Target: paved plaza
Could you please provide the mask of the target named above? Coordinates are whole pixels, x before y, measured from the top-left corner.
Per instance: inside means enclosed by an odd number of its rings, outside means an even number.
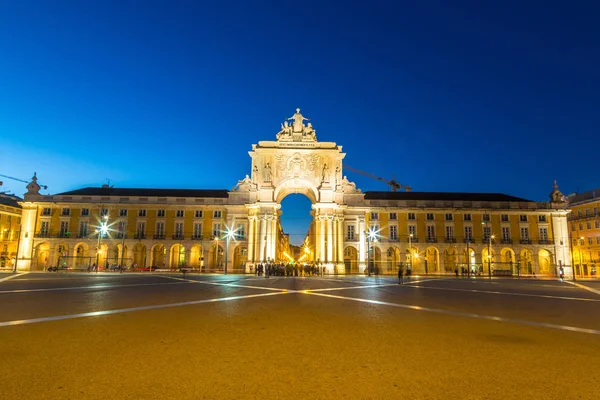
[[[163,274],[155,272],[142,274],[35,273],[0,276],[0,370],[2,399],[301,399],[439,399],[596,399],[600,385],[600,285],[596,282],[561,282],[554,280],[414,277],[403,285],[388,277],[265,277],[230,275]]]

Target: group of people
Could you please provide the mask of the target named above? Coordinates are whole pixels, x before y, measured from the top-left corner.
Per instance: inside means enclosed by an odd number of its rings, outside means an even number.
[[[326,268],[323,266],[318,266],[314,264],[301,264],[303,265],[288,263],[260,263],[255,266],[253,271],[255,275],[268,277],[273,276],[321,276],[325,274]]]

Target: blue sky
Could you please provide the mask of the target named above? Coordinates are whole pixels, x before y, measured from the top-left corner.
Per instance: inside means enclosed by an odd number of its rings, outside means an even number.
[[[546,200],[554,178],[565,193],[600,187],[596,159],[600,111],[600,23],[598,2],[506,1],[333,2],[109,1],[8,1],[0,3],[0,173],[28,180],[35,170],[50,193],[103,184],[108,177],[118,187],[230,188],[250,170],[250,144],[273,138],[283,120],[300,107],[316,128],[319,139],[343,144],[348,165],[409,184],[417,191],[501,192],[541,201]],[[384,184],[346,172],[364,190],[387,190]],[[285,201],[283,213],[301,212],[309,220],[307,201]],[[22,195],[25,184],[4,179],[4,189]],[[285,229],[304,235],[305,226]]]

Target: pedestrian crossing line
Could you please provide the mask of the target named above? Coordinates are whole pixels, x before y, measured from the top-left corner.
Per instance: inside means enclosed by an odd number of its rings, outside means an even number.
[[[28,289],[0,290],[0,294],[5,294],[28,293],[34,292],[57,291],[73,290],[100,289],[115,289],[129,287],[152,286],[169,285],[191,283],[193,282],[163,282],[161,283],[130,284],[117,285],[105,284],[71,287],[47,288]]]
[[[598,295],[600,295],[600,290],[594,289],[589,287],[575,282],[569,281],[565,281],[565,282],[580,288],[585,290],[589,291]]]
[[[447,288],[427,286],[407,285],[403,286],[408,287],[419,289],[428,289],[450,291],[468,292],[501,295],[515,296],[532,297],[546,298],[550,299],[571,300],[583,301],[600,302],[600,299],[582,298],[562,296],[542,295],[522,293],[516,293],[484,290],[470,289]]]
[[[0,279],[0,282],[4,282],[15,278],[18,277],[28,274],[28,272],[25,272],[21,273],[16,273],[4,278]]]
[[[120,309],[106,310],[82,313],[66,315],[9,321],[0,322],[0,327],[32,324],[44,322],[64,320],[102,316],[133,312],[167,308],[171,308],[192,305],[230,301],[286,294],[286,292],[279,292],[275,293],[271,292],[269,293],[264,293],[239,296],[232,296],[220,298],[199,300],[164,304]]]
[[[388,302],[369,299],[365,299],[343,296],[322,293],[304,292],[304,294],[352,301],[378,305],[382,305],[401,308],[447,315],[487,320],[501,322],[505,322],[528,326],[549,328],[554,329],[589,334],[600,335],[600,330],[563,325],[539,322],[501,317],[455,311],[425,307],[406,304]]]

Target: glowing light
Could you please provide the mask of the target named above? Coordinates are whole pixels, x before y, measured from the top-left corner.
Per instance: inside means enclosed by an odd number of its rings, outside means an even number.
[[[379,236],[379,230],[374,229],[374,227],[370,227],[368,232],[367,233],[368,237],[370,241],[376,241]]]

